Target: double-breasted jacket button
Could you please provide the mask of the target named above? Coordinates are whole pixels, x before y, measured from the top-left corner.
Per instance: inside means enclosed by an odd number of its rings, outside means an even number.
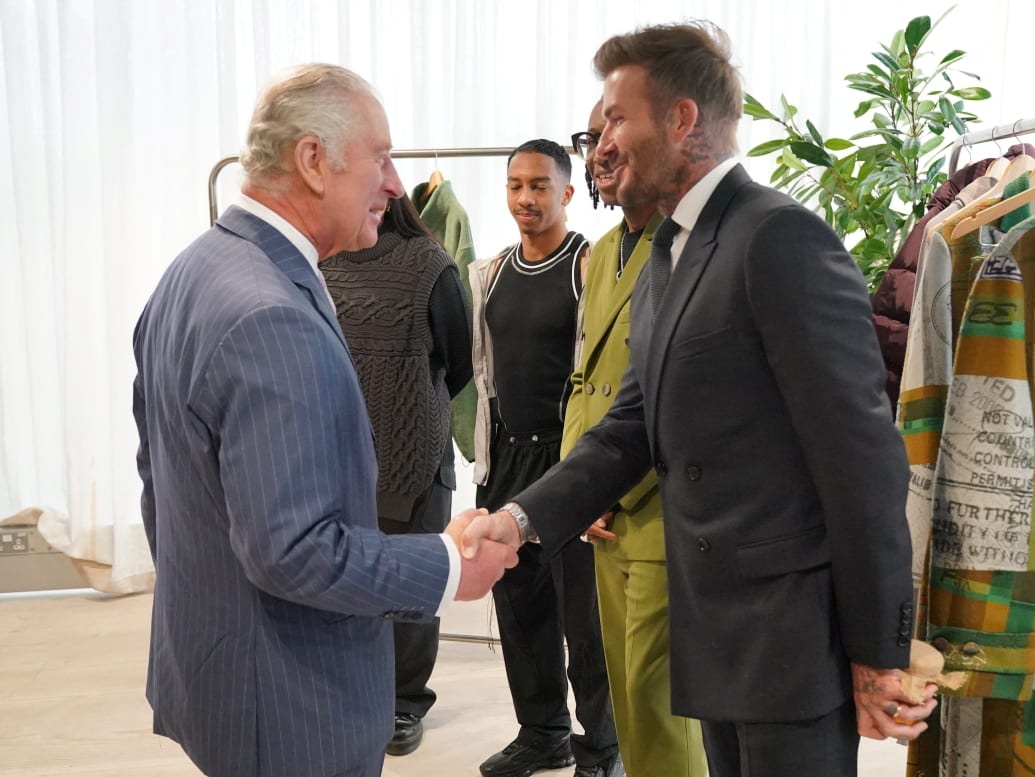
[[[695,465],[689,465],[686,470],[686,475],[689,480],[693,482],[700,481],[702,473],[701,468]]]
[[[533,434],[531,437],[531,441],[536,443],[540,440],[537,434]]]
[[[705,538],[698,538],[697,543],[698,550],[702,552],[708,552],[710,549],[710,545],[709,541]]]
[[[612,391],[610,384],[604,384],[601,388],[601,392],[605,397],[610,395]]]
[[[588,395],[593,395],[595,392],[595,387],[592,383],[586,382],[585,393]]]
[[[658,474],[662,476],[667,475],[667,465],[662,461],[657,461],[655,465],[655,469]]]
[[[516,444],[517,440],[518,439],[514,436],[510,436],[508,441],[511,445]]]

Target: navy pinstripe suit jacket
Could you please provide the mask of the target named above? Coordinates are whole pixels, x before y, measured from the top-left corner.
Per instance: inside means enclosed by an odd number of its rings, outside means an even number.
[[[143,482],[142,513],[157,571],[146,694],[154,710],[154,730],[179,742],[194,762],[211,777],[377,775],[392,728],[394,702],[391,618],[426,619],[435,614],[448,576],[448,555],[437,535],[387,537],[376,530],[376,462],[371,431],[358,380],[334,314],[312,267],[278,230],[235,206],[172,263],[145,308],[133,337],[138,373],[134,386],[134,413],[140,436],[138,467]]]

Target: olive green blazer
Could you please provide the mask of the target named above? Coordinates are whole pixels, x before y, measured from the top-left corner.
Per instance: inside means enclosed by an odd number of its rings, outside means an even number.
[[[623,224],[617,226],[605,234],[594,246],[589,261],[584,287],[581,357],[572,376],[573,391],[567,404],[561,452],[563,457],[572,449],[580,436],[598,422],[608,411],[617,392],[629,359],[630,301],[638,277],[649,258],[650,242],[661,217],[656,213],[646,227],[627,263],[621,278],[616,281]],[[629,560],[665,560],[661,505],[656,474],[653,470],[620,501],[621,509],[616,516],[611,528],[619,537],[618,543],[608,542],[598,545],[598,552],[618,552]]]

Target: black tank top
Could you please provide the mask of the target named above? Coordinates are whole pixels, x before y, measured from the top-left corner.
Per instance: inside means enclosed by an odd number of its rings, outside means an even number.
[[[485,307],[486,321],[493,344],[493,371],[497,401],[494,407],[495,420],[502,422],[508,431],[519,434],[559,429],[563,426],[564,407],[570,391],[570,375],[572,371],[578,299],[582,289],[579,258],[589,243],[580,233],[569,232],[558,248],[542,261],[532,262],[524,261],[519,243],[506,250],[499,268],[487,292]]]

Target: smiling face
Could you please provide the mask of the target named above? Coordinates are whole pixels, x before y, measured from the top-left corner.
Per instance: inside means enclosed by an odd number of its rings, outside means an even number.
[[[617,204],[617,186],[615,180],[605,159],[597,155],[597,146],[593,145],[586,151],[585,164],[591,175],[599,193],[601,201],[606,205],[613,206]],[[594,106],[587,124],[587,131],[599,136],[602,132],[605,124],[603,116],[603,101],[601,100]]]
[[[562,237],[566,229],[566,218],[564,209],[573,194],[573,187],[565,182],[553,158],[544,154],[533,152],[521,152],[514,155],[507,168],[507,194],[508,206],[523,236],[536,237],[554,231],[560,231]]]
[[[390,155],[391,139],[386,115],[378,100],[371,95],[361,95],[356,99],[357,125],[356,131],[346,143],[342,157],[343,163],[338,170],[329,162],[324,208],[330,227],[328,237],[332,246],[326,256],[342,250],[354,251],[373,246],[377,242],[378,228],[389,200],[402,196],[404,189]]]
[[[608,73],[604,83],[603,114],[605,121],[602,137],[596,151],[594,164],[606,165],[614,179],[610,184],[619,203],[624,206],[656,201],[661,206],[667,203],[673,208],[686,189],[686,160],[680,150],[686,133],[674,124],[670,127],[671,112],[659,120],[650,99],[653,90],[649,74],[643,66],[627,64]]]

